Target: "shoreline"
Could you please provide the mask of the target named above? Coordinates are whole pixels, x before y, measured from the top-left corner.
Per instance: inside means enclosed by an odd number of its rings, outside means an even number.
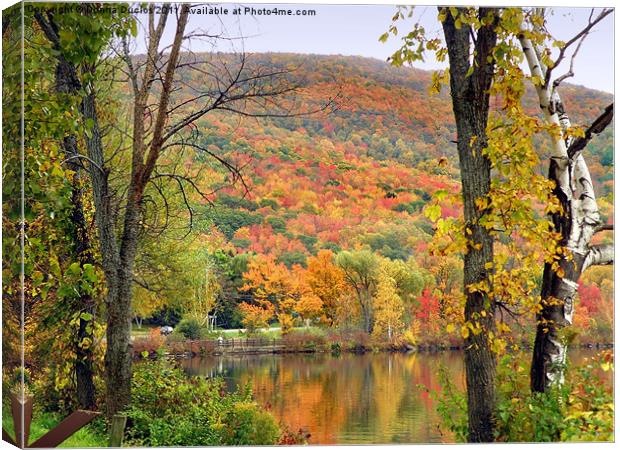
[[[452,351],[462,351],[464,346],[456,345],[434,345],[436,344],[409,346],[374,346],[356,345],[346,348],[330,345],[317,345],[287,346],[283,344],[259,345],[218,346],[216,341],[185,341],[181,343],[185,348],[181,350],[175,344],[176,349],[164,346],[159,351],[150,351],[148,355],[134,352],[134,360],[144,358],[152,359],[161,356],[171,359],[189,359],[197,357],[219,356],[254,355],[271,354],[275,355],[286,354],[299,354],[330,353],[334,355],[345,353],[362,355],[368,353],[388,352],[393,353],[436,353]],[[594,349],[605,350],[614,348],[614,343],[581,343],[567,346],[571,349]],[[532,345],[521,345],[518,349],[525,350],[532,350]],[[213,344],[207,347],[205,343]]]

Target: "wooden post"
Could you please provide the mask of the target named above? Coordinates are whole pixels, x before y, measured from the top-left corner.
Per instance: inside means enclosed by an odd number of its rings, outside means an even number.
[[[89,423],[101,414],[99,412],[80,410],[76,411],[66,418],[59,424],[51,430],[31,444],[28,444],[32,417],[33,398],[28,395],[23,399],[21,395],[11,394],[11,406],[14,425],[15,440],[2,428],[2,439],[20,448],[52,448],[56,447],[81,428]]]
[[[83,410],[77,410],[65,419],[53,429],[48,432],[33,443],[28,447],[35,448],[55,448],[80,429],[100,415],[100,413],[98,412]]]
[[[127,418],[126,416],[122,415],[113,415],[111,422],[109,440],[109,447],[121,447],[122,445]]]
[[[30,427],[32,416],[33,402],[33,398],[29,396],[24,396],[21,394],[16,394],[12,393],[10,396],[13,422],[14,424],[15,440],[18,447],[23,448],[28,446]]]

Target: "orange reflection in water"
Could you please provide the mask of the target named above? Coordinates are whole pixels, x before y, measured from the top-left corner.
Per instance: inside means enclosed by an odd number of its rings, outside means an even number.
[[[338,356],[323,354],[299,355],[249,355],[234,357],[216,357],[188,360],[182,362],[188,373],[210,376],[224,376],[230,388],[251,382],[257,401],[271,410],[280,421],[294,431],[302,429],[311,434],[310,443],[319,444],[350,443],[406,443],[451,441],[450,437],[441,434],[437,427],[437,419],[431,399],[421,386],[436,391],[440,390],[437,374],[440,364],[444,364],[452,375],[455,383],[462,387],[463,383],[462,356],[455,352],[436,354],[373,354],[359,355],[345,354]]]

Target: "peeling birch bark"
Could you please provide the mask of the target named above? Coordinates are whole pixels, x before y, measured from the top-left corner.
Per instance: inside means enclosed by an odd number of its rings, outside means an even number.
[[[605,244],[603,245],[598,245],[590,247],[590,249],[587,254],[583,265],[582,272],[591,266],[596,265],[610,265],[614,263],[614,246],[610,244]]]
[[[546,82],[535,84],[540,106],[548,123],[559,127],[561,132],[553,141],[548,177],[557,183],[554,192],[562,206],[562,211],[551,215],[555,230],[562,235],[560,245],[568,250],[569,256],[563,256],[559,263],[560,271],[554,271],[550,264],[545,264],[541,294],[541,311],[537,316],[537,330],[531,372],[531,387],[533,391],[544,392],[554,385],[563,384],[567,343],[563,331],[573,323],[574,305],[580,274],[593,264],[611,264],[613,260],[613,246],[591,247],[590,242],[601,222],[591,177],[585,160],[581,152],[591,137],[591,132],[586,141],[580,141],[577,150],[571,151],[574,139],[566,134],[571,124],[557,89],[558,83],[549,83],[549,74],[541,61],[540,53],[530,40],[521,35],[520,40],[532,77]],[[613,107],[609,107],[588,131],[599,133],[605,129],[613,114]]]

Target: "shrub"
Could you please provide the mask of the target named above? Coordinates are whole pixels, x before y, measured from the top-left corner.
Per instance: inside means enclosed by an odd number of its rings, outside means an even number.
[[[574,374],[574,379],[570,384],[570,390],[566,391],[565,399],[566,411],[563,421],[560,435],[561,441],[603,441],[612,442],[614,438],[614,401],[613,390],[610,383],[603,382],[601,372],[613,372],[613,352],[606,351],[593,358],[584,366],[578,368]]]
[[[186,344],[187,340],[183,334],[176,330],[166,337],[166,347],[169,353],[173,355],[181,355],[185,353],[186,349]]]
[[[531,393],[529,386],[529,371],[525,362],[530,358],[522,353],[515,355],[506,355],[500,359],[497,372],[496,440],[507,442],[603,441],[612,441],[614,430],[613,394],[609,384],[600,379],[602,374],[612,369],[613,355],[609,352],[603,352],[582,366],[569,368],[563,385],[544,393]],[[464,442],[467,436],[467,412],[465,395],[454,386],[444,369],[440,373],[441,395],[430,392],[437,402],[437,410],[444,426],[455,434],[457,441]]]
[[[194,319],[184,319],[177,325],[176,329],[179,333],[183,334],[187,339],[195,340],[200,339],[201,335],[201,328],[199,323]]]
[[[421,323],[417,320],[413,320],[408,329],[406,329],[402,335],[397,339],[395,343],[407,347],[414,347],[420,344],[421,334]]]
[[[254,403],[249,387],[233,393],[226,393],[222,380],[199,377],[188,378],[183,371],[164,360],[142,362],[135,365],[132,381],[132,403],[126,412],[128,417],[127,444],[133,446],[198,446],[221,445],[274,445],[280,440],[280,430],[273,416]]]
[[[280,430],[273,416],[268,412],[261,409],[255,402],[245,401],[236,404],[228,411],[223,420],[225,432],[223,435],[224,439],[222,444],[229,445],[272,445],[278,442],[280,434]]]
[[[308,440],[311,435],[303,429],[299,429],[296,433],[292,431],[287,428],[284,428],[281,433],[279,438],[278,445],[298,445],[307,444]]]
[[[133,347],[134,355],[144,355],[146,351],[150,355],[158,352],[163,346],[165,341],[165,337],[161,335],[159,328],[153,328],[149,333],[148,337],[142,337],[136,338],[133,342]]]
[[[370,335],[363,331],[340,331],[329,334],[328,340],[339,345],[342,350],[357,352],[364,352],[371,348],[371,339]]]
[[[190,342],[189,345],[186,345],[186,351],[189,351],[193,355],[204,355],[212,353],[216,349],[216,345],[214,341],[204,340],[194,342]]]
[[[300,331],[294,330],[285,335],[282,336],[282,342],[287,350],[304,351],[314,351],[326,346],[327,342],[325,336],[307,331]]]

